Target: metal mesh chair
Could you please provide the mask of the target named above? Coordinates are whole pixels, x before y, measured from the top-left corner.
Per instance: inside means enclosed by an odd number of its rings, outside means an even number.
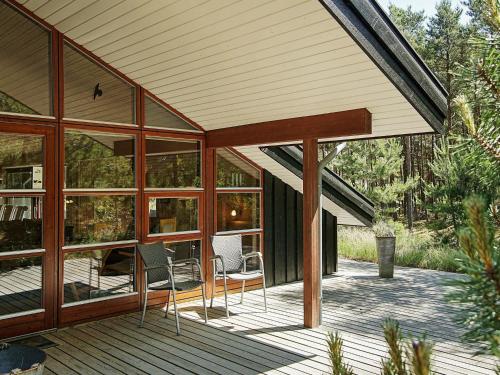
[[[213,306],[216,279],[224,279],[224,291],[226,316],[229,317],[227,294],[227,279],[238,280],[242,282],[241,297],[241,304],[244,299],[245,281],[262,278],[265,311],[267,312],[265,277],[262,255],[260,252],[253,252],[243,255],[242,235],[217,235],[212,237],[212,247],[214,255],[211,259],[213,267],[213,283],[210,307]],[[247,271],[247,260],[256,257],[259,259],[259,269],[250,271]]]
[[[205,283],[198,259],[194,258],[184,259],[173,261],[172,256],[175,252],[165,247],[162,241],[151,244],[138,244],[137,248],[140,254],[144,264],[144,302],[140,326],[143,326],[146,311],[148,294],[148,290],[163,290],[172,291],[176,324],[177,335],[180,335],[180,330],[176,296],[177,291],[182,292],[192,290],[201,286],[203,301],[205,322],[207,322],[207,314],[205,288]],[[183,278],[182,281],[176,280],[175,270],[186,266],[197,267],[199,274],[198,278],[195,277],[195,272],[192,273],[193,277],[190,280],[185,278],[186,273],[182,274]],[[166,307],[165,316],[167,319],[170,299],[170,294],[169,294]]]

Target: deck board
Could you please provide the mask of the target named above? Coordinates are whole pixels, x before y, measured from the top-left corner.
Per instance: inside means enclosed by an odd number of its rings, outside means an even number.
[[[226,319],[223,310],[223,297],[216,297],[213,309],[209,309],[209,323],[204,325],[201,300],[180,304],[182,337],[175,336],[175,322],[171,313],[167,320],[160,309],[148,310],[144,328],[138,328],[140,316],[138,312],[64,329],[46,336],[60,345],[48,349],[47,369],[53,374],[145,374],[260,374],[317,374],[330,373],[325,337],[328,330],[338,330],[344,339],[344,356],[356,374],[380,374],[381,359],[387,354],[381,326],[384,318],[390,316],[399,319],[404,332],[411,332],[418,335],[425,332],[434,343],[433,366],[435,374],[482,375],[494,374],[495,359],[487,355],[473,356],[477,348],[460,342],[460,336],[464,331],[452,320],[459,308],[445,303],[444,294],[449,287],[443,285],[443,281],[459,277],[455,274],[407,268],[397,268],[394,280],[382,280],[378,278],[376,265],[344,260],[340,260],[338,274],[324,279],[323,327],[316,329],[303,328],[302,283],[286,284],[268,289],[269,313],[263,313],[262,290],[246,292],[244,305],[239,304],[239,295],[229,296],[231,317]]]

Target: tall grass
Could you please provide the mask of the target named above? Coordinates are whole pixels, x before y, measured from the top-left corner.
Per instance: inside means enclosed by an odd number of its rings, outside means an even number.
[[[460,256],[460,251],[448,245],[438,244],[434,241],[430,231],[425,229],[421,229],[411,232],[402,228],[398,228],[396,235],[396,250],[395,261],[396,265],[454,272],[458,271],[458,264],[457,260]],[[377,254],[375,242],[375,236],[369,228],[347,227],[339,226],[338,239],[339,256],[350,259],[373,262],[377,262]]]

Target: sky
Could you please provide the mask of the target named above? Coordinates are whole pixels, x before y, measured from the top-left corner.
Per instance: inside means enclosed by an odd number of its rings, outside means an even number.
[[[387,13],[388,11],[389,4],[393,4],[399,7],[406,8],[411,5],[413,10],[425,10],[425,14],[429,17],[435,14],[435,6],[438,2],[438,0],[377,0],[382,6]],[[460,0],[450,0],[454,6],[461,6],[464,10],[462,16],[462,20],[466,21],[467,17],[465,14],[465,7],[461,4]]]

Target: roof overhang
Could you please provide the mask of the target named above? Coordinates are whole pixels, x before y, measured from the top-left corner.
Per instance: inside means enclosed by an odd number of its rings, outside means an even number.
[[[321,138],[320,141],[438,132],[446,114],[446,93],[375,2],[362,0],[344,1],[263,0],[247,1],[222,0],[207,2],[194,0],[172,1],[150,1],[142,0],[131,2],[110,1],[79,2],[18,0],[31,12],[56,28],[67,37],[174,108],[206,131],[293,118],[298,118],[365,108],[372,114],[372,134]]]

